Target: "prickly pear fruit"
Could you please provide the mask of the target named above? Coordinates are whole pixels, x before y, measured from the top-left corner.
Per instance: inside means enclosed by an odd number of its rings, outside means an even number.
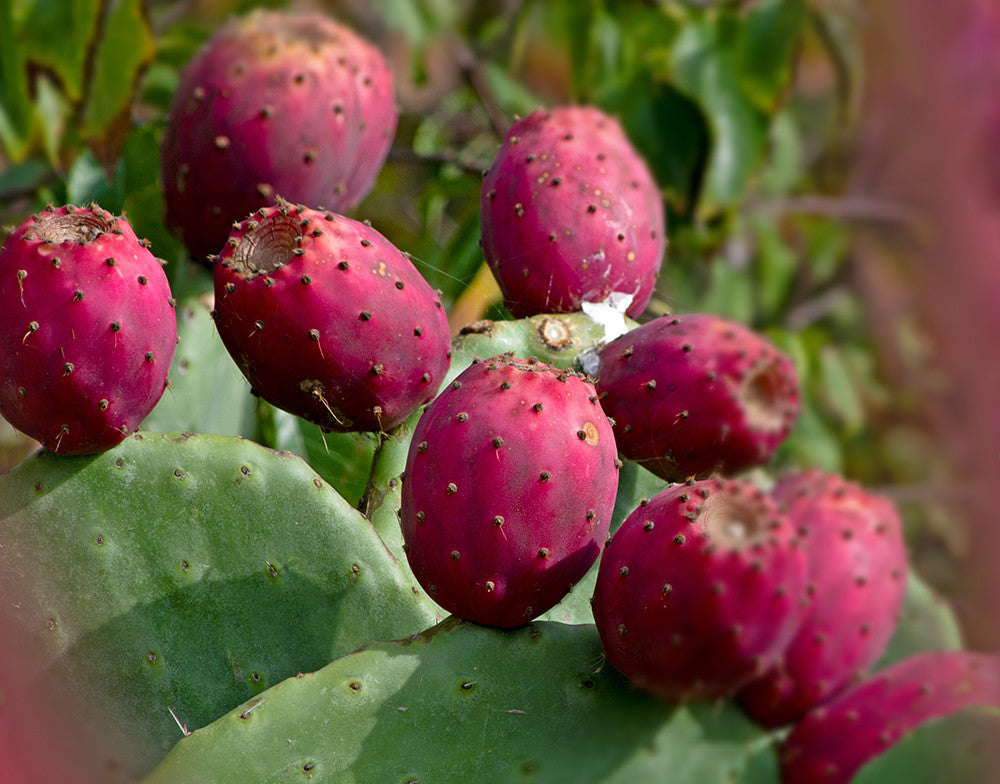
[[[617,423],[616,439],[623,457],[640,463],[659,476],[674,481],[718,471],[732,473],[767,462],[788,435],[801,407],[798,379],[792,361],[761,335],[738,323],[709,314],[690,314],[678,316],[663,316],[646,323],[611,342],[600,350],[596,384],[606,413]]]
[[[810,604],[801,627],[775,668],[740,692],[739,699],[756,720],[773,728],[794,722],[809,709],[828,700],[871,667],[883,653],[897,625],[906,590],[907,559],[899,515],[891,503],[838,476],[810,469],[783,476],[772,492],[776,501],[781,505],[802,538],[808,561],[808,582],[806,590]]]
[[[939,651],[918,654],[871,675],[825,704],[813,709],[793,728],[781,745],[782,784],[847,784],[864,764],[889,749],[905,735],[931,719],[947,716],[974,705],[1000,708],[1000,657],[969,651]]]
[[[69,205],[57,208],[49,207],[28,218],[9,236],[0,251],[0,344],[6,347],[0,354],[0,413],[14,427],[40,442],[46,449],[64,454],[90,454],[104,451],[119,443],[140,424],[163,394],[177,343],[176,317],[168,281],[159,261],[136,235],[128,221],[94,205],[83,209]]]
[[[192,254],[200,259],[221,251],[233,223],[262,206],[273,204],[277,196],[345,213],[368,193],[386,158],[397,124],[392,71],[377,48],[351,29],[320,13],[259,9],[225,23],[184,70],[168,115],[162,143],[162,171],[167,223],[177,231]]]
[[[214,265],[216,324],[223,342],[257,394],[277,407],[333,431],[389,431],[435,395],[449,367],[450,333],[441,301],[406,256],[369,225],[345,217],[282,202],[259,210],[234,227],[227,246]]]
[[[416,578],[436,602],[451,613],[482,624],[509,627],[522,625],[554,606],[593,565],[608,534],[618,482],[617,455],[611,425],[601,409],[591,382],[576,372],[561,371],[536,360],[501,355],[470,365],[430,404],[417,424],[408,452],[401,504],[401,523],[407,557]]]
[[[579,311],[582,302],[601,302],[614,291],[633,296],[626,313],[634,318],[645,310],[652,293],[667,244],[663,201],[649,169],[632,146],[618,121],[592,106],[565,106],[535,112],[513,124],[484,179],[481,192],[481,219],[483,251],[503,293],[507,307],[518,318],[543,313]]]
[[[713,699],[731,696],[736,690],[774,665],[802,622],[801,596],[805,585],[805,557],[791,524],[766,493],[744,479],[711,479],[670,486],[633,512],[612,537],[601,556],[593,599],[593,614],[609,661],[636,685],[666,700]]]

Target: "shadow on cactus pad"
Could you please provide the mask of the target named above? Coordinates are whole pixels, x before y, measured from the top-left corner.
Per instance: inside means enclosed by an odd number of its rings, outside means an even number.
[[[410,582],[367,521],[298,458],[236,437],[144,434],[128,439],[114,450],[92,458],[67,458],[41,452],[0,479],[0,592],[13,609],[10,622],[38,654],[18,672],[0,673],[0,678],[41,678],[73,691],[102,718],[108,758],[137,777],[149,770],[188,729],[199,728],[266,688],[300,672],[316,669],[372,640],[412,634],[441,617]]]
[[[179,742],[144,784],[207,784],[308,779],[314,782],[552,782],[642,784],[661,781],[773,783],[778,778],[771,739],[729,704],[672,706],[635,691],[604,660],[594,626],[539,622],[514,630],[499,630],[449,618],[434,628],[406,640],[372,644],[315,672],[285,681]]]

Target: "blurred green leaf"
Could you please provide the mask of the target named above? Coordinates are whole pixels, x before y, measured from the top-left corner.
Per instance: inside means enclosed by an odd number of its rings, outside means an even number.
[[[805,0],[764,0],[751,7],[743,22],[736,53],[737,63],[744,90],[759,108],[769,113],[774,111],[792,78],[794,58],[807,17],[807,5]]]
[[[673,72],[676,83],[687,95],[702,106],[707,115],[712,132],[713,141],[700,211],[704,215],[734,204],[739,200],[763,159],[766,143],[767,122],[763,113],[753,105],[743,89],[740,62],[734,51],[733,30],[734,21],[730,14],[721,13],[707,20],[693,21],[681,31],[675,44],[672,56]]]
[[[109,126],[124,117],[127,122],[132,99],[138,85],[139,74],[153,59],[155,51],[153,36],[147,19],[143,0],[113,0],[93,63],[93,76],[89,85],[87,105],[82,119],[84,136],[103,138]]]
[[[78,103],[83,100],[86,88],[85,82],[88,57],[97,38],[102,13],[101,0],[14,0],[18,18],[17,32],[22,45],[34,66],[49,71],[55,75],[62,89],[71,101]]]
[[[0,142],[7,157],[15,163],[21,162],[28,153],[34,126],[34,121],[28,89],[25,50],[18,39],[13,4],[0,1]]]
[[[36,158],[30,158],[20,163],[10,166],[0,171],[0,199],[4,199],[22,192],[28,191],[42,184],[49,177],[50,169],[44,162]]]

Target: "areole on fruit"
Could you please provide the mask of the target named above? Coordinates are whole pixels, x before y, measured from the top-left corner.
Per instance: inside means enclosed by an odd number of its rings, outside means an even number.
[[[798,393],[787,371],[787,367],[778,357],[767,357],[750,368],[739,387],[738,396],[741,401],[747,423],[749,427],[763,431],[778,432],[787,426],[789,418],[789,410]]]
[[[293,256],[295,249],[300,246],[303,232],[300,222],[290,215],[279,212],[270,212],[239,237],[232,254],[227,261],[234,270],[246,279],[273,272],[285,266]]]
[[[742,549],[750,546],[766,537],[768,530],[765,518],[761,513],[765,511],[760,503],[745,495],[721,494],[712,494],[705,500],[696,521],[705,531],[712,542],[734,549]]]
[[[30,231],[25,234],[25,239],[35,239],[44,243],[56,243],[73,242],[81,244],[90,243],[102,234],[113,230],[117,222],[116,218],[109,213],[98,213],[91,211],[75,211],[62,213],[44,211],[36,216],[36,221]]]

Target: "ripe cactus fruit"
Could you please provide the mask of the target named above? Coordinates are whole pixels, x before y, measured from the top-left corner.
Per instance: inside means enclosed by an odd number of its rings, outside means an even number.
[[[847,784],[864,765],[890,748],[905,735],[931,719],[948,716],[966,708],[981,706],[1000,708],[1000,658],[970,651],[935,651],[917,654],[869,676],[829,702],[814,709],[795,725],[781,745],[782,784]]]
[[[608,533],[618,482],[618,460],[611,425],[602,411],[591,382],[573,371],[560,371],[536,360],[501,355],[469,365],[430,405],[418,422],[409,448],[401,502],[401,524],[408,561],[417,580],[439,605],[458,616],[486,625],[515,628],[555,606],[595,562]]]
[[[801,597],[805,584],[805,556],[792,526],[767,494],[746,480],[712,479],[672,485],[635,510],[616,531],[601,556],[593,599],[593,614],[609,662],[636,685],[666,700],[715,699],[731,696],[736,690],[774,665],[797,630],[803,615]]]
[[[673,482],[718,471],[732,473],[767,462],[788,435],[801,407],[798,379],[792,361],[763,336],[734,321],[708,314],[690,314],[678,316],[663,316],[646,323],[611,342],[600,350],[596,384],[606,413],[617,423],[616,438],[623,457],[637,462],[658,475]]]
[[[144,240],[139,240],[128,221],[94,205],[84,208],[71,206],[50,207],[28,218],[9,236],[0,251],[0,342],[6,347],[0,354],[0,413],[14,427],[40,442],[46,449],[64,454],[90,454],[104,451],[119,443],[140,424],[163,394],[177,343],[176,315],[166,274]]]
[[[808,582],[806,590],[810,603],[804,622],[776,668],[741,691],[739,699],[755,719],[766,726],[777,727],[796,721],[811,708],[828,700],[871,667],[883,653],[896,627],[906,591],[907,560],[900,519],[894,506],[886,499],[867,492],[857,484],[814,468],[783,476],[772,492],[776,501],[781,504],[802,538],[808,561]]]
[[[369,225],[345,217],[282,202],[259,210],[235,227],[214,268],[216,324],[224,344],[250,383],[254,392],[275,406],[333,431],[389,431],[436,394],[450,363],[450,332],[440,299],[405,255]]]
[[[647,307],[667,247],[663,202],[651,172],[632,146],[618,121],[592,106],[565,106],[535,112],[513,124],[484,179],[480,195],[483,251],[503,293],[507,307],[518,318],[543,313],[571,312],[581,309],[581,302],[602,302],[614,291],[634,297],[625,313],[635,318]]]
[[[357,33],[321,13],[259,9],[225,23],[184,70],[167,118],[162,144],[162,171],[167,223],[177,231],[192,254],[202,259],[221,250],[232,224],[259,207],[273,204],[277,196],[345,213],[367,195],[386,158],[397,125],[393,73],[379,50]]]

